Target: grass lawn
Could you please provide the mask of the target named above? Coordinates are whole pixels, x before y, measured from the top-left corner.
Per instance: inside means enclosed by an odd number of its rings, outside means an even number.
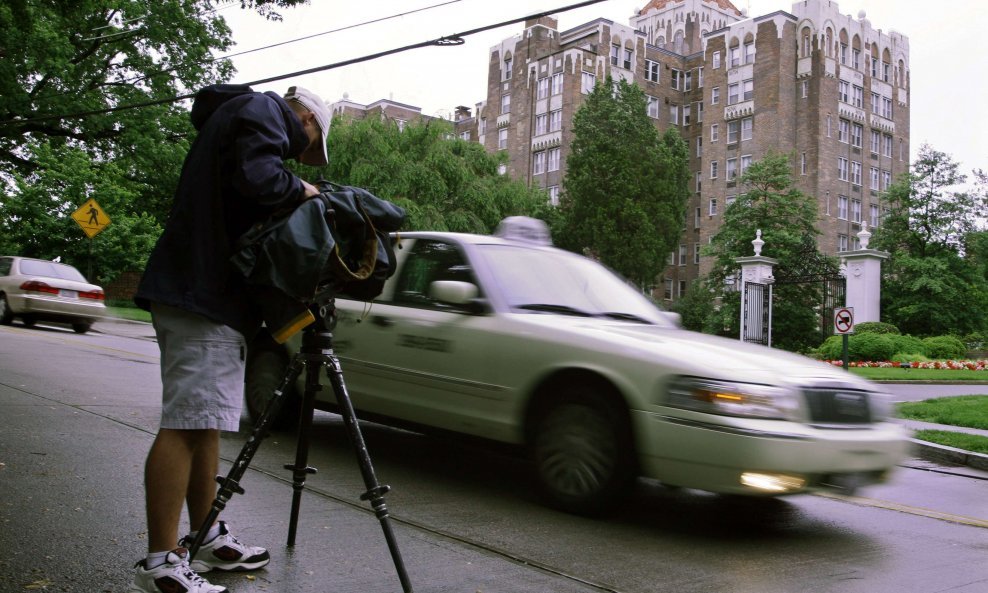
[[[988,438],[981,436],[955,432],[935,430],[919,430],[913,435],[916,439],[977,453],[988,455]]]
[[[981,381],[988,382],[988,371],[939,369],[887,368],[863,367],[851,367],[848,371],[859,376],[873,380],[923,381],[942,382],[967,381]]]
[[[107,316],[137,321],[151,322],[151,317],[150,312],[144,310],[136,307],[124,307],[107,305],[106,310]]]

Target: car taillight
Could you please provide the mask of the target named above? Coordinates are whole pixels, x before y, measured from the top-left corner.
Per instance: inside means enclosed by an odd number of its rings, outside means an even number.
[[[59,295],[59,289],[50,286],[43,282],[34,280],[36,281],[27,281],[21,284],[20,288],[26,291],[46,293],[55,295]]]
[[[102,290],[93,290],[95,291],[82,292],[78,293],[80,298],[86,298],[98,300],[105,300],[105,296]]]

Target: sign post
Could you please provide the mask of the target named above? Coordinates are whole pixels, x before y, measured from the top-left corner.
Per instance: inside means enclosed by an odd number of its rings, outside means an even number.
[[[105,212],[94,199],[91,198],[71,214],[72,219],[76,221],[90,240],[89,247],[89,262],[87,279],[92,282],[92,245],[93,237],[106,228],[111,222]]]
[[[834,309],[834,333],[842,336],[842,355],[843,367],[846,371],[849,366],[849,358],[848,347],[849,335],[854,333],[854,322],[853,307],[848,307],[839,307]]]

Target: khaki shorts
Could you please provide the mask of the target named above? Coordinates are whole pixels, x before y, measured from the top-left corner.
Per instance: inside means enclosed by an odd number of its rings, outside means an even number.
[[[151,308],[153,324],[161,354],[161,377],[163,386],[161,428],[176,429],[217,429],[225,431],[238,431],[242,408],[246,352],[246,342],[242,334],[231,328],[194,313],[153,302]]]

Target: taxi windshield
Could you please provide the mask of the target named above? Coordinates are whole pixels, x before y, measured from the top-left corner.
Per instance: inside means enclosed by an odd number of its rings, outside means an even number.
[[[492,245],[477,245],[486,267],[493,276],[496,287],[509,307],[517,312],[548,313],[608,318],[632,322],[666,325],[671,325],[658,307],[618,276],[597,262],[561,250],[537,249],[522,246]]]

